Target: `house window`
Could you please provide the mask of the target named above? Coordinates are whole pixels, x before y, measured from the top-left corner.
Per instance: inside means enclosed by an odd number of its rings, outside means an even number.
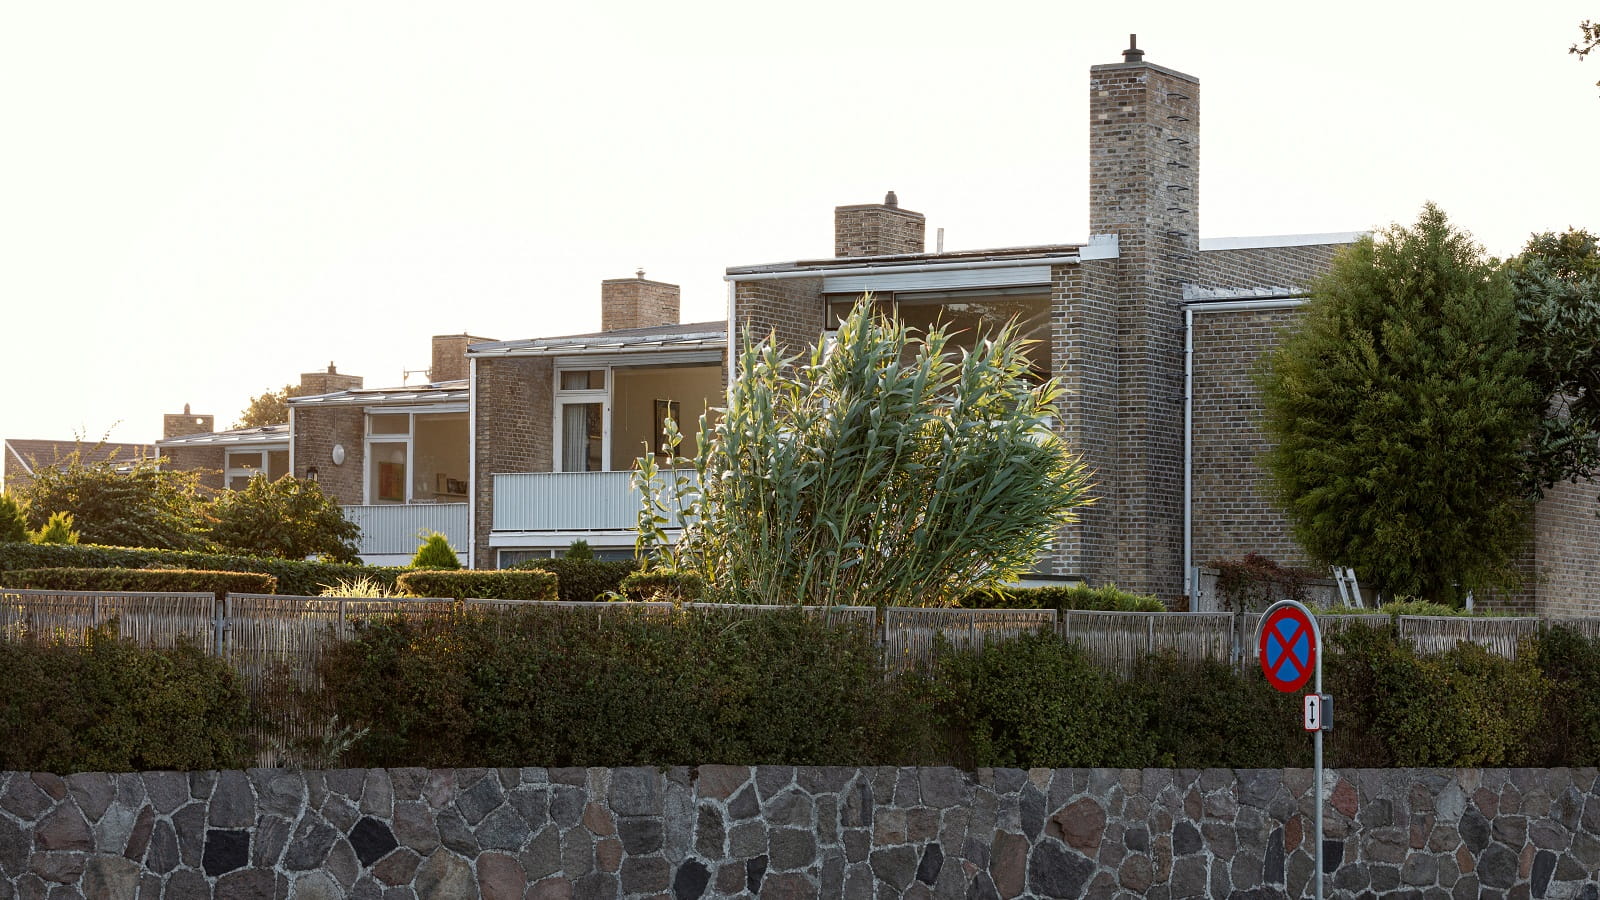
[[[468,460],[468,422],[466,412],[406,412],[402,413],[369,413],[367,418],[365,503],[378,505],[413,503],[464,502],[467,496]]]
[[[875,306],[882,311],[899,317],[919,335],[924,335],[933,327],[942,325],[950,337],[949,346],[953,349],[972,349],[1009,322],[1016,320],[1022,337],[1035,342],[1024,349],[1036,378],[1043,379],[1051,375],[1050,298],[1048,292],[1035,287],[936,291],[900,291],[884,294],[874,294]],[[860,298],[860,294],[838,294],[827,297],[827,326],[834,329]]]
[[[724,395],[721,366],[696,361],[688,364],[628,366],[557,370],[555,401],[555,470],[562,472],[629,471],[645,453],[665,454],[667,450],[662,434],[665,418],[672,417],[684,438],[678,453],[689,458],[695,455],[699,418]]]
[[[225,484],[229,490],[242,490],[248,485],[250,478],[258,474],[264,474],[270,480],[275,480],[288,473],[288,450],[259,450],[229,449],[225,455]]]

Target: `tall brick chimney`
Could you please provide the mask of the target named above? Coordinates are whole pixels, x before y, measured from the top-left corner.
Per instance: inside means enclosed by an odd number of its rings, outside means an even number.
[[[214,416],[209,414],[192,414],[190,405],[186,403],[181,414],[164,414],[163,419],[162,440],[175,437],[214,432]]]
[[[1183,284],[1196,280],[1198,243],[1199,83],[1195,77],[1144,61],[1133,35],[1122,61],[1090,68],[1090,235],[1115,234],[1119,240],[1119,257],[1114,261],[1118,287],[1115,314],[1118,337],[1117,416],[1120,422],[1110,463],[1119,471],[1116,494],[1110,501],[1122,539],[1116,547],[1120,572],[1148,572],[1129,589],[1172,597],[1182,592],[1182,510]]]
[[[889,191],[882,204],[839,206],[835,208],[835,255],[840,258],[923,253],[925,249],[926,220],[924,214],[900,208],[894,191]]]
[[[468,364],[465,354],[467,346],[472,343],[492,341],[494,338],[471,336],[464,332],[460,334],[444,335],[436,335],[432,337],[431,360],[429,371],[429,380],[436,383],[446,381],[463,380],[468,377]]]
[[[642,268],[635,278],[602,280],[602,331],[608,331],[679,324],[680,308],[680,289],[677,285],[644,279]]]
[[[325,372],[301,373],[300,384],[303,395],[316,395],[362,388],[364,379],[360,376],[337,373],[335,366],[331,360]]]

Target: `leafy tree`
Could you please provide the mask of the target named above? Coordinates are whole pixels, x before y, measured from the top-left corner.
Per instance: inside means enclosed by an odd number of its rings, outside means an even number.
[[[341,562],[358,562],[359,526],[345,518],[340,506],[322,491],[317,482],[285,476],[273,481],[257,474],[241,491],[224,491],[211,507],[215,523],[210,530],[210,536],[220,547],[251,554],[296,559],[319,555]]]
[[[1580,24],[1581,40],[1570,47],[1568,52],[1579,57],[1580,61],[1600,46],[1600,22],[1586,20]],[[1600,86],[1599,81],[1596,86]]]
[[[198,484],[198,471],[173,471],[160,468],[163,459],[146,459],[123,465],[112,459],[85,464],[82,450],[77,450],[55,465],[38,467],[34,482],[24,489],[29,527],[38,530],[57,512],[71,513],[84,543],[103,545],[187,550],[204,548],[208,504]]]
[[[635,478],[646,496],[640,520],[642,545],[726,594],[772,603],[923,605],[953,604],[972,590],[1008,580],[1029,569],[1059,526],[1073,520],[1075,508],[1088,502],[1089,473],[1048,425],[1063,391],[1054,380],[1035,385],[1018,332],[1008,326],[967,354],[958,354],[940,328],[915,339],[903,323],[885,318],[864,299],[841,326],[832,347],[820,341],[803,366],[782,356],[774,339],[745,343],[726,409],[701,420],[696,458],[675,458],[677,469],[664,475],[647,453]],[[664,526],[680,515],[689,525],[669,555],[659,551]],[[682,437],[670,422],[667,442],[676,449]]]
[[[412,568],[439,569],[459,569],[463,567],[445,535],[432,531],[424,540],[417,550],[411,562]]]
[[[249,404],[233,427],[238,428],[251,428],[277,424],[287,424],[289,420],[286,399],[302,395],[305,391],[299,385],[286,385],[277,391],[271,391],[252,397]]]
[[[42,544],[80,544],[80,535],[74,528],[74,519],[70,513],[59,511],[52,514],[44,526],[31,536],[32,543]]]
[[[1522,254],[1506,265],[1517,300],[1522,349],[1529,356],[1529,378],[1547,406],[1529,445],[1528,489],[1534,497],[1561,481],[1593,478],[1600,473],[1600,249],[1595,236],[1581,230],[1570,230],[1562,234],[1545,233],[1532,236]]]
[[[29,539],[25,517],[26,501],[8,491],[0,491],[0,542],[21,542]]]
[[[595,558],[593,551],[587,541],[580,539],[572,542],[564,553],[564,558],[568,559],[585,560],[591,560]]]
[[[1385,593],[1458,603],[1469,590],[1517,583],[1513,561],[1526,536],[1525,445],[1537,418],[1537,391],[1527,378],[1528,356],[1518,348],[1517,311],[1508,278],[1486,261],[1479,247],[1449,224],[1443,212],[1429,203],[1414,228],[1390,227],[1377,240],[1365,238],[1336,258],[1330,273],[1314,284],[1303,327],[1272,353],[1262,378],[1266,427],[1275,444],[1263,461],[1300,545],[1321,562],[1352,566]]]

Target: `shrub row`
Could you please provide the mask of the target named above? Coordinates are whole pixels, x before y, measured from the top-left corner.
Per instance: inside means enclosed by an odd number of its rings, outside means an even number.
[[[220,599],[228,593],[245,593],[268,594],[276,593],[277,579],[272,575],[260,573],[175,569],[69,568],[40,568],[0,572],[0,585],[13,588],[81,591],[210,592]]]
[[[560,600],[571,602],[587,602],[605,599],[605,594],[620,593],[623,580],[639,570],[639,560],[610,561],[589,559],[553,558],[531,560],[515,566],[515,570],[532,570],[553,572],[558,576]]]
[[[1130,593],[1111,585],[1095,587],[1085,585],[1004,588],[971,593],[961,599],[962,608],[985,609],[1038,609],[1137,612],[1163,612],[1167,609],[1155,596]]]
[[[83,646],[21,641],[0,641],[0,770],[28,770],[57,772],[221,769],[250,765],[247,698],[241,678],[226,664],[191,644],[163,650],[140,649],[117,639],[112,628],[90,632]]]
[[[397,586],[401,591],[417,597],[442,597],[460,599],[470,598],[533,601],[554,601],[560,599],[558,592],[558,576],[552,572],[507,570],[416,570],[406,572],[398,577]]]
[[[0,544],[0,571],[42,568],[113,568],[136,569],[163,567],[211,571],[252,572],[275,576],[279,593],[316,596],[323,588],[341,581],[369,577],[392,589],[403,568],[302,561],[277,558],[199,552],[81,545],[52,545],[6,542]]]
[[[85,648],[0,643],[0,765],[13,769],[192,768],[239,764],[253,716],[278,720],[297,709],[315,721],[339,722],[354,739],[343,762],[377,766],[654,765],[728,763],[1057,767],[1072,766],[1277,768],[1309,765],[1311,743],[1299,729],[1299,696],[1271,691],[1260,674],[1219,663],[1190,664],[1167,655],[1146,658],[1126,680],[1099,669],[1076,647],[1044,633],[970,651],[943,650],[931,671],[885,677],[870,635],[857,627],[828,626],[797,611],[760,615],[618,609],[603,617],[540,604],[491,617],[461,608],[435,619],[368,619],[321,657],[322,689],[308,693],[285,692],[249,711],[236,675],[195,648],[140,651],[97,633]],[[1331,638],[1326,687],[1338,700],[1327,760],[1335,766],[1593,766],[1600,762],[1600,644],[1559,626],[1528,642],[1515,662],[1467,644],[1431,657],[1416,653],[1387,620],[1377,617]]]

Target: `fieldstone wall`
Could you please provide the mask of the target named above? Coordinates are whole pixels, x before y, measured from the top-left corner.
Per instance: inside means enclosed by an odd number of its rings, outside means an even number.
[[[247,771],[105,775],[0,773],[0,898],[226,898],[240,900],[291,898],[804,897],[1300,897],[1306,892],[1313,867],[1310,770],[990,770],[701,766],[691,768]],[[1353,770],[1328,773],[1326,846],[1331,896],[1600,898],[1600,794],[1594,769],[1558,770]]]

